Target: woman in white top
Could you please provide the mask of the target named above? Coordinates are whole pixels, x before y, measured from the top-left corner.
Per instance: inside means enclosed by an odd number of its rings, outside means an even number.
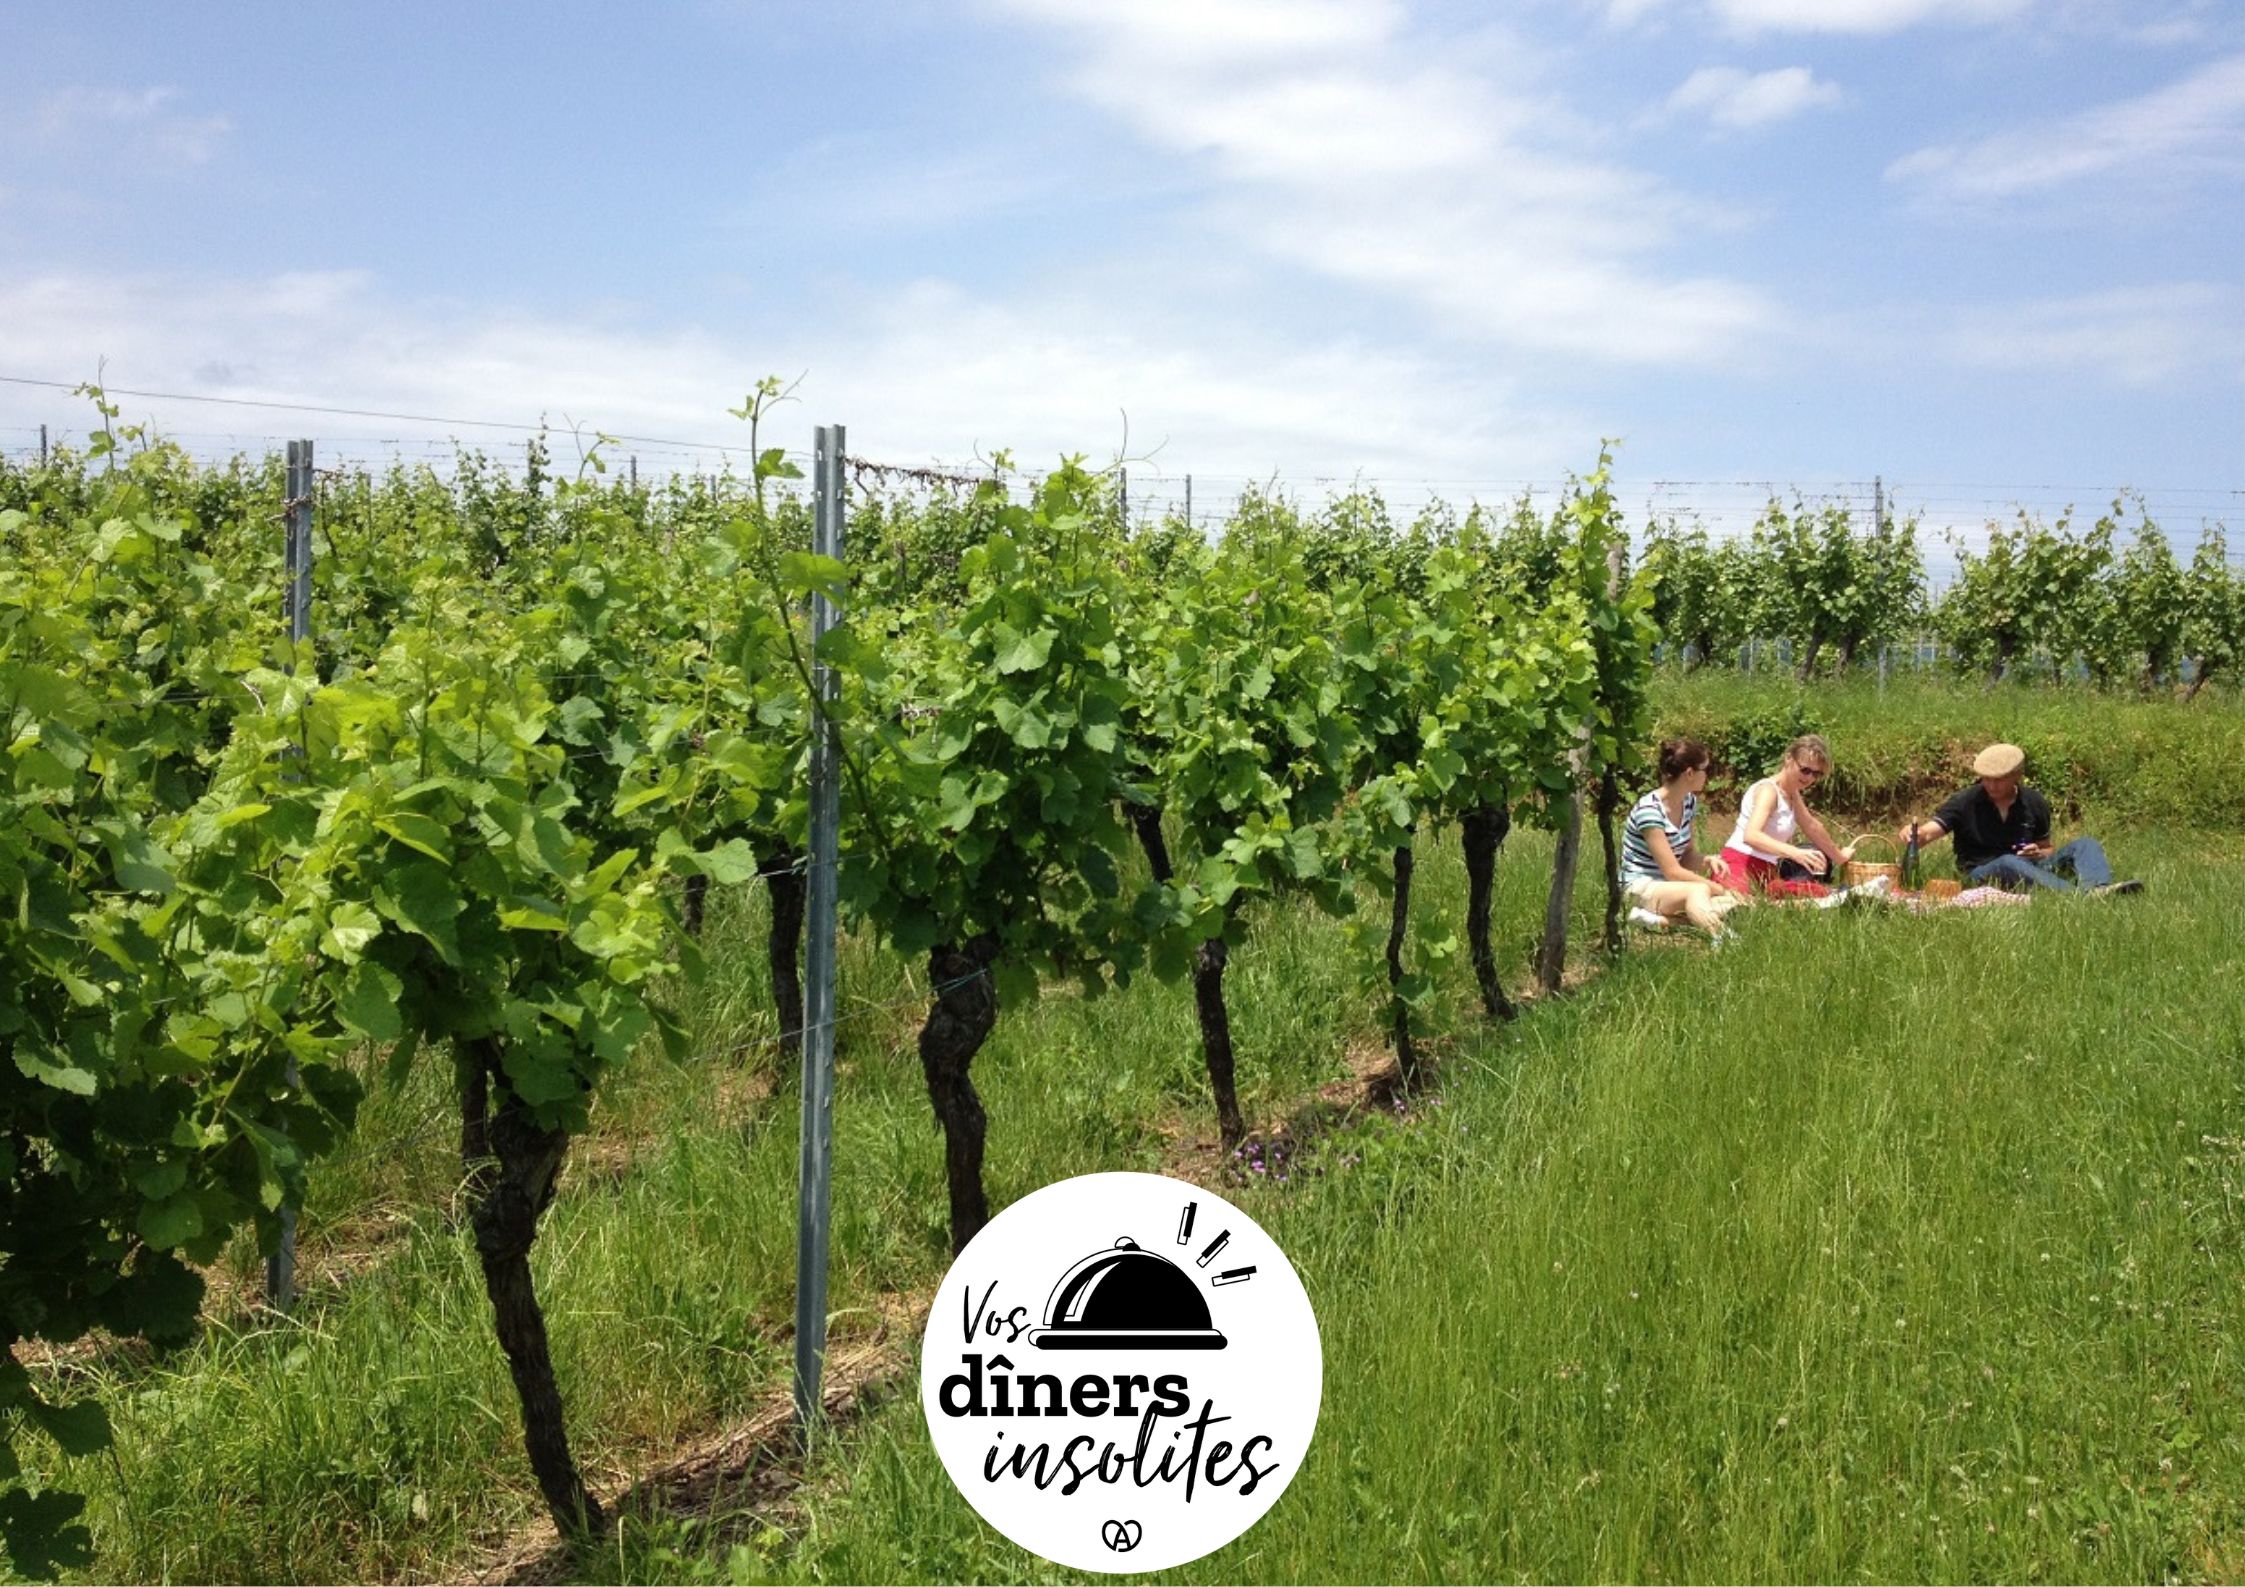
[[[1852,848],[1840,849],[1806,802],[1807,791],[1831,772],[1831,753],[1823,736],[1809,733],[1798,738],[1786,749],[1779,771],[1750,785],[1743,798],[1737,823],[1717,862],[1717,874],[1731,886],[1742,889],[1750,887],[1778,895],[1820,898],[1832,892],[1824,883],[1807,879],[1785,879],[1780,875],[1781,862],[1791,860],[1812,873],[1830,877],[1852,857]],[[1812,848],[1795,840],[1805,837]]]
[[[1709,875],[1709,859],[1697,850],[1694,831],[1711,759],[1707,747],[1691,739],[1670,739],[1659,745],[1658,762],[1661,784],[1638,799],[1625,819],[1620,872],[1625,893],[1651,925],[1684,918],[1719,938],[1723,935],[1722,916],[1745,898]]]

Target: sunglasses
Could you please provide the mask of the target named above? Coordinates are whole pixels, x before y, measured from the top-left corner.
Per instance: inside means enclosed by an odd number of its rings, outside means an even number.
[[[1827,775],[1827,770],[1823,768],[1804,767],[1796,767],[1798,775],[1802,781],[1817,781]]]

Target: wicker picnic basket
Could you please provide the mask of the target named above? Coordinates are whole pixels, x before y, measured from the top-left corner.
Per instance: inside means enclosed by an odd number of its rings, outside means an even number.
[[[1845,885],[1850,887],[1859,886],[1882,876],[1899,883],[1902,867],[1899,861],[1875,862],[1851,859],[1845,866],[1842,878]],[[1855,848],[1869,842],[1883,843],[1891,853],[1897,848],[1894,840],[1879,834],[1865,834],[1853,840]]]
[[[1943,901],[1955,898],[1962,890],[1962,882],[1953,878],[1927,878],[1923,883],[1921,891],[1926,898]]]

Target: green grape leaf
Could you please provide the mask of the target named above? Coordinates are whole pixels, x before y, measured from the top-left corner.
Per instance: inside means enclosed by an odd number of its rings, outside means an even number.
[[[380,918],[364,904],[349,899],[337,904],[329,911],[327,928],[319,942],[324,953],[346,964],[357,963],[362,952],[382,931]]]
[[[347,1025],[369,1040],[380,1043],[394,1042],[402,1036],[404,1028],[401,1006],[403,987],[400,977],[375,962],[362,960],[354,967],[337,1000],[337,1012]]]
[[[149,1245],[159,1250],[166,1250],[185,1243],[203,1232],[204,1226],[201,1210],[194,1197],[183,1193],[144,1206],[137,1221],[138,1230]]]
[[[90,1529],[75,1522],[85,1505],[84,1496],[50,1487],[35,1494],[17,1487],[0,1492],[0,1542],[4,1542],[9,1564],[17,1572],[32,1579],[53,1579],[66,1569],[80,1569],[91,1565],[94,1557]]]
[[[396,811],[377,820],[375,824],[377,828],[408,847],[446,864],[450,864],[453,856],[448,832],[444,825],[429,816],[409,811]]]
[[[462,962],[455,922],[466,906],[458,885],[448,869],[424,859],[395,867],[375,888],[375,906],[390,920],[429,941],[447,964],[457,965]]]
[[[74,1458],[95,1453],[109,1446],[111,1434],[107,1413],[99,1399],[88,1396],[65,1405],[57,1405],[31,1400],[22,1407],[28,1418],[50,1437],[65,1454]]]
[[[1046,664],[1057,634],[1052,628],[1042,628],[1024,636],[1001,622],[996,631],[999,647],[995,660],[996,670],[1005,674],[1037,670]]]
[[[70,1094],[90,1097],[96,1093],[98,1081],[95,1074],[64,1055],[39,1045],[27,1035],[17,1039],[14,1046],[14,1056],[17,1068],[29,1078]]]
[[[724,885],[738,885],[753,880],[760,870],[755,851],[745,839],[735,837],[695,857],[700,872],[714,882]]]

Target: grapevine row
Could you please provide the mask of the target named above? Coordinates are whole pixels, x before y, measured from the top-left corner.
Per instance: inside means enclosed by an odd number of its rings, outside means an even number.
[[[2126,499],[2117,499],[2092,522],[2078,525],[2070,512],[2049,523],[2022,513],[2015,525],[1991,524],[1977,545],[1956,544],[1956,576],[1938,596],[1931,593],[1915,520],[1859,521],[1842,505],[1770,504],[1746,537],[1721,540],[1671,522],[1654,526],[1647,538],[1647,561],[1659,574],[1656,620],[1687,668],[1736,657],[1752,639],[1788,640],[1804,682],[1825,663],[1842,675],[1889,644],[1929,628],[1943,639],[1958,669],[2000,681],[2040,652],[2062,676],[2076,672],[2103,687],[2178,688],[2193,697],[2213,679],[2235,681],[2245,660],[2245,572],[2232,566],[2222,528],[2208,528],[2186,564],[2148,516],[2129,525]]]
[[[858,515],[847,566],[810,555],[800,506],[766,487],[794,471],[768,451],[745,481],[641,491],[583,472],[344,475],[320,486],[315,641],[292,647],[281,619],[280,480],[268,462],[206,467],[106,418],[91,448],[0,477],[0,890],[0,1241],[0,1532],[18,1571],[85,1562],[76,1497],[23,1482],[12,1439],[32,1426],[74,1456],[105,1441],[100,1406],[49,1400],[15,1350],[104,1330],[168,1343],[192,1330],[206,1266],[244,1225],[269,1247],[312,1162],[348,1136],[361,1089],[353,1054],[384,1053],[389,1084],[437,1063],[457,1096],[468,1217],[541,1493],[565,1530],[595,1532],[605,1520],[573,1457],[528,1259],[570,1147],[618,1069],[657,1047],[685,1055],[674,988],[702,968],[690,920],[707,888],[761,879],[775,891],[771,948],[783,1031],[803,1024],[795,973],[811,698],[805,598],[824,590],[849,617],[825,642],[845,771],[841,899],[856,928],[927,965],[931,995],[917,1044],[945,1148],[955,1246],[989,1216],[980,1160],[988,1124],[971,1069],[1000,1012],[1063,977],[1093,993],[1142,973],[1192,983],[1221,1131],[1242,1132],[1222,977],[1267,902],[1296,894],[1352,921],[1390,1006],[1402,1084],[1418,1076],[1412,1019],[1457,940],[1409,943],[1403,931],[1416,844],[1456,824],[1473,878],[1466,937],[1490,1012],[1509,1014],[1487,934],[1495,852],[1515,816],[1578,832],[1585,788],[1608,828],[1644,732],[1655,581],[1630,569],[1603,459],[1549,517],[1448,523],[1410,543],[1252,497],[1221,541],[1121,524],[1108,481],[1067,462],[1020,501],[1000,480]]]

